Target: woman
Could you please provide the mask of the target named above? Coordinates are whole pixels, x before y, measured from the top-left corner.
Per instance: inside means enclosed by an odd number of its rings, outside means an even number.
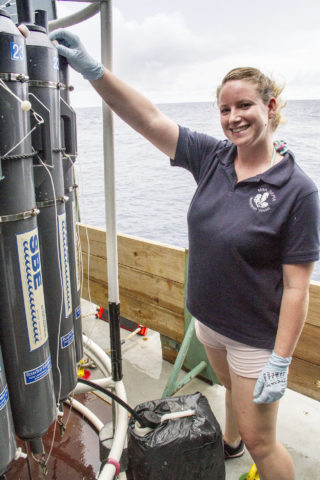
[[[243,455],[245,444],[256,464],[262,480],[294,480],[294,468],[289,454],[276,438],[276,422],[279,399],[285,392],[289,364],[305,320],[308,302],[308,289],[314,261],[318,259],[319,201],[316,187],[295,163],[293,156],[282,144],[279,149],[273,142],[273,133],[279,123],[282,105],[279,99],[280,88],[256,69],[247,68],[233,69],[224,79],[217,92],[222,128],[228,140],[222,141],[181,128],[157,109],[150,101],[120,80],[88,55],[78,38],[65,30],[57,30],[50,37],[59,42],[57,46],[59,53],[67,58],[71,66],[86,77],[108,105],[124,120],[172,159],[172,164],[186,168],[191,171],[197,183],[197,189],[188,212],[189,248],[188,308],[196,319],[196,334],[205,347],[209,360],[222,384],[226,387],[226,422],[224,435],[226,459]]]

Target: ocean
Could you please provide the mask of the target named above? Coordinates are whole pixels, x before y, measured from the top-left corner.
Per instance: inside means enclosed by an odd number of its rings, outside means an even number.
[[[175,246],[188,247],[187,225],[186,220],[187,210],[195,189],[195,182],[191,174],[183,169],[171,167],[167,157],[115,116],[114,120],[117,228],[118,232],[137,236]],[[78,154],[76,165],[77,182],[79,186],[79,202],[82,222],[87,224],[105,228],[103,164],[102,114],[101,107],[77,108]],[[275,139],[284,139],[295,155],[297,162],[317,185],[320,191],[319,159],[320,153],[320,100],[289,100],[283,112],[287,120],[276,132]],[[224,137],[220,126],[218,109],[216,103],[204,102],[202,103],[182,103],[157,105],[161,110],[175,121],[192,129],[223,139]],[[317,262],[312,279],[320,281],[320,262]]]

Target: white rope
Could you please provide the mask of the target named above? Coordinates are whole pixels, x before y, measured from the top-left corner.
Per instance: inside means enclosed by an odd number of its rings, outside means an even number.
[[[58,372],[59,378],[58,400],[60,397],[62,385],[62,379],[61,372],[59,367],[60,337],[62,317],[63,307],[63,284],[61,270],[59,266],[59,273],[61,292],[61,299],[59,317],[59,323],[57,339],[57,348],[56,367]],[[56,201],[56,195],[55,188],[53,180],[51,173],[46,165],[42,160],[39,155],[37,157],[40,162],[47,172],[49,176],[52,188],[52,192],[54,200],[54,205],[56,224],[56,243],[58,259],[60,258],[59,240],[58,233],[58,217]],[[50,449],[46,460],[44,465],[47,465],[51,455],[53,448],[55,438],[57,419],[55,425],[54,432]]]
[[[44,123],[44,119],[37,113],[31,109],[31,111],[37,123],[36,124],[22,139],[7,152],[1,157],[6,157],[20,145],[26,138],[32,134],[32,133],[39,125]],[[19,102],[22,104],[23,100],[21,99],[16,95],[11,90],[4,82],[1,78],[0,80],[0,86],[3,88],[10,94]]]
[[[88,274],[87,283],[89,303],[92,305],[92,300],[90,282],[90,267],[91,269],[90,261],[90,257],[91,249],[88,228],[86,220],[87,216],[86,211],[85,204],[84,204],[80,214],[84,213],[83,214],[88,252],[87,251],[88,262],[87,260],[88,270]],[[77,233],[79,241],[79,255],[81,260],[80,264],[81,268],[80,295],[82,297],[84,278],[84,271],[82,257],[82,247],[80,239],[79,226],[77,228]],[[82,168],[80,158],[79,157],[77,162],[79,177],[80,193],[82,190],[82,184],[83,186],[82,177],[83,179]],[[87,336],[91,337],[93,332],[95,328],[95,324],[93,323],[89,331],[87,331]],[[90,316],[94,316],[96,312],[92,310],[92,314],[91,312],[84,316],[82,314],[82,318],[86,318]],[[74,169],[75,167],[74,162],[72,162]],[[69,160],[72,161],[70,157],[69,155]]]

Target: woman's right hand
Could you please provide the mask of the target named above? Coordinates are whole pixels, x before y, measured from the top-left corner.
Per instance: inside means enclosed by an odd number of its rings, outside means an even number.
[[[65,57],[70,65],[77,71],[82,74],[84,78],[93,81],[92,85],[104,100],[114,112],[133,128],[146,138],[165,154],[173,158],[175,154],[179,133],[178,125],[167,117],[151,102],[147,98],[118,78],[100,63],[90,56],[81,42],[78,36],[65,29],[58,29],[49,35],[50,39],[56,44],[58,52]]]
[[[104,72],[104,66],[99,62],[90,56],[81,42],[78,36],[64,29],[57,29],[49,35],[50,40],[54,42],[59,54],[65,57],[72,68],[82,74],[85,79],[92,80],[96,80],[102,77]]]

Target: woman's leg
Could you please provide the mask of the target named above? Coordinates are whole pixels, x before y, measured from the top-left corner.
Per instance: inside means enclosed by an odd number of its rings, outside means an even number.
[[[256,405],[253,401],[253,392],[256,381],[256,379],[242,377],[238,375],[230,369],[230,374],[232,389],[232,401],[233,408],[238,420],[239,432],[258,469],[261,480],[294,480],[295,477],[293,464],[290,456],[286,449],[276,440],[276,426],[279,401],[268,404]]]
[[[215,372],[221,384],[226,388],[225,397],[225,424],[224,439],[230,446],[235,446],[240,442],[240,437],[237,420],[237,417],[234,411],[232,403],[231,384],[230,374],[225,349],[216,349],[208,347],[204,345],[205,350],[209,361]]]

